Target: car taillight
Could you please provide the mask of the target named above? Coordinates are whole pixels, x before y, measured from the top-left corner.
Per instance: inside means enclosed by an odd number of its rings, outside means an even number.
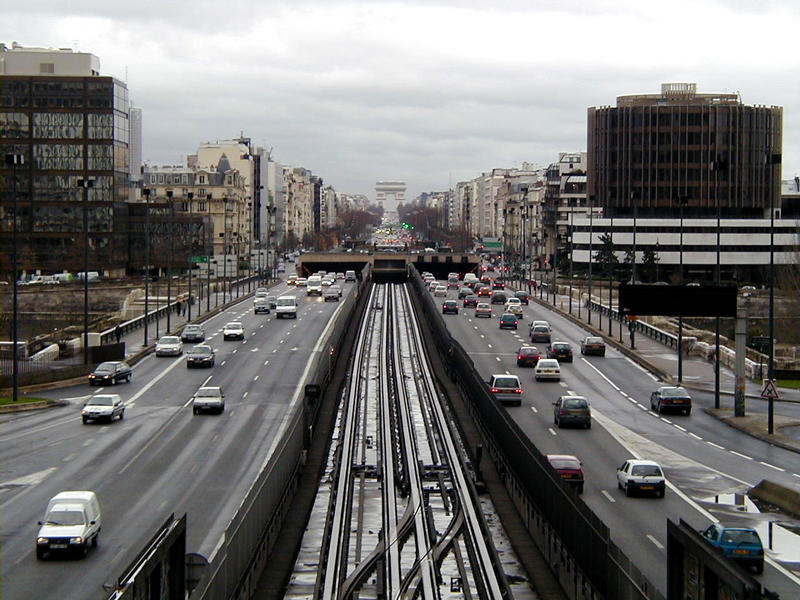
[[[518,361],[519,360],[523,359],[523,355],[519,354],[517,357]]]
[[[518,388],[514,390],[514,393],[518,393],[519,394],[523,393],[523,389],[519,388]]]

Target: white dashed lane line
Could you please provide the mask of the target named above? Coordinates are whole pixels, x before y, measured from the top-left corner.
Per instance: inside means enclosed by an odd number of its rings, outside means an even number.
[[[611,495],[608,491],[604,490],[603,489],[601,493],[606,497],[609,502],[613,503],[617,502],[616,501]]]
[[[784,469],[770,464],[762,461],[759,461],[759,463],[767,467],[781,472],[785,472],[785,470]]]
[[[753,458],[749,456],[742,454],[733,450],[730,450],[731,453],[747,460],[753,460]]]
[[[647,534],[647,538],[661,551],[664,547],[653,535],[649,534]]]
[[[556,436],[557,434],[557,432],[552,428],[548,428],[549,433],[551,433],[551,435]]]

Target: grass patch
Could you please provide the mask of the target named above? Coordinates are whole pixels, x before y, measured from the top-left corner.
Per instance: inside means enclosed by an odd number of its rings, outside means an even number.
[[[17,405],[32,403],[37,402],[45,402],[49,400],[45,398],[26,396],[19,395],[16,404]],[[9,396],[9,397],[0,396],[0,406],[10,405],[14,405],[13,397]]]
[[[794,389],[800,389],[800,380],[792,380],[780,379],[776,381],[776,385],[779,387]]]

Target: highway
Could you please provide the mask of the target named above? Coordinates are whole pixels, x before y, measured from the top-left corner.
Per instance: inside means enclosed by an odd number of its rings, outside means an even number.
[[[742,493],[765,477],[793,488],[799,483],[797,454],[768,444],[729,427],[701,411],[703,406],[713,406],[712,395],[693,392],[694,408],[690,416],[667,414],[660,416],[649,410],[650,393],[660,384],[656,377],[609,345],[605,357],[581,357],[579,340],[588,333],[571,321],[532,301],[523,308],[524,316],[517,331],[497,327],[502,305],[493,305],[494,317],[475,319],[473,309],[460,308],[458,315],[442,315],[450,332],[472,358],[484,381],[493,373],[514,373],[520,376],[524,388],[523,405],[506,409],[542,452],[573,454],[582,460],[587,482],[582,498],[610,528],[613,540],[665,594],[666,590],[666,519],[682,519],[699,529],[716,520],[759,528],[763,541],[768,540],[766,515],[745,513],[733,506],[712,504],[715,496]],[[562,363],[561,382],[534,382],[532,369],[516,367],[516,350],[524,343],[530,345],[527,336],[528,326],[535,318],[549,321],[553,331],[553,341],[570,341],[574,352],[574,363]],[[634,456],[658,461],[664,469],[669,483],[665,499],[626,496],[617,489],[615,471],[625,460]],[[552,402],[568,392],[585,396],[591,404],[594,426],[590,429],[558,429],[553,423]],[[759,579],[768,588],[780,592],[782,598],[796,598],[800,589],[800,579],[775,560],[779,553],[774,552]],[[797,561],[797,537],[788,535],[795,548],[787,554]],[[457,298],[456,290],[449,290],[447,298]],[[544,355],[547,344],[535,344]],[[439,305],[445,298],[433,298]]]
[[[42,411],[4,415],[0,445],[0,507],[2,511],[2,597],[8,600],[34,598],[85,599],[107,597],[102,584],[114,582],[167,516],[187,514],[187,551],[211,556],[223,530],[270,451],[316,342],[341,303],[306,297],[303,289],[288,288],[283,283],[272,292],[296,294],[300,304],[297,319],[275,319],[275,315],[253,314],[251,299],[245,299],[204,323],[208,342],[216,349],[216,365],[210,369],[186,369],[185,359],[149,356],[135,365],[132,383],[91,389],[88,384],[38,395],[69,400],[68,406]],[[35,537],[49,497],[67,488],[96,490],[103,509],[103,526],[98,545],[85,560],[36,560]],[[80,411],[83,401],[92,394],[118,392],[126,403],[125,419],[111,424],[81,424]],[[223,415],[193,415],[189,402],[194,391],[205,384],[222,386],[227,404]],[[221,331],[226,321],[242,320],[246,334],[245,341],[223,341]],[[341,283],[345,294],[353,293],[354,285]]]
[[[311,352],[340,303],[327,303],[281,284],[277,293],[290,289],[301,301],[297,320],[276,320],[273,315],[254,315],[249,298],[204,323],[217,356],[215,368],[186,370],[183,358],[147,358],[136,365],[132,382],[102,389],[83,385],[39,395],[70,400],[69,406],[36,412],[4,415],[0,441],[0,499],[4,598],[105,598],[103,584],[113,582],[168,514],[188,514],[187,551],[211,556],[223,529],[271,448]],[[507,409],[543,453],[573,453],[583,461],[587,479],[583,498],[610,528],[615,542],[663,592],[666,563],[666,520],[682,518],[699,529],[715,519],[758,527],[765,542],[768,517],[712,503],[713,496],[742,492],[765,478],[796,488],[799,479],[797,454],[770,445],[724,425],[700,409],[714,404],[710,393],[692,392],[695,408],[690,416],[656,415],[649,411],[649,395],[659,382],[649,373],[609,345],[606,356],[582,358],[578,348],[583,329],[543,307],[531,302],[518,331],[498,330],[497,319],[474,319],[472,308],[443,316],[451,332],[472,357],[485,380],[493,372],[519,373],[525,389],[522,406]],[[48,499],[64,489],[95,489],[103,507],[104,523],[98,546],[83,561],[37,561],[34,554],[37,525]],[[534,382],[531,370],[516,367],[516,350],[526,339],[527,325],[533,318],[546,319],[552,324],[555,338],[573,343],[575,363],[563,365],[561,383]],[[628,497],[617,489],[614,471],[625,459],[635,455],[660,461],[669,481],[665,499]],[[798,561],[796,538],[789,538],[790,551],[782,555],[786,542],[770,552],[762,583],[785,598],[798,598],[800,580],[778,560]],[[554,428],[551,402],[568,391],[586,396],[592,404],[594,424],[590,430]],[[120,393],[127,404],[125,419],[112,424],[82,425],[79,413],[82,402],[91,395],[106,392]],[[205,383],[224,387],[227,408],[222,415],[192,415],[188,402],[193,392]],[[223,342],[220,333],[225,322],[242,319],[247,340]],[[353,284],[342,284],[345,294],[352,293]]]

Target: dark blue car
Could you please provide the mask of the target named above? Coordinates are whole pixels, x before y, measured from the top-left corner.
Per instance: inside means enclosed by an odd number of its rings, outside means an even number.
[[[734,560],[745,567],[754,567],[757,574],[763,573],[764,555],[763,546],[757,532],[751,528],[743,528],[725,527],[717,522],[701,532],[702,536],[714,546],[721,550],[724,555]]]

